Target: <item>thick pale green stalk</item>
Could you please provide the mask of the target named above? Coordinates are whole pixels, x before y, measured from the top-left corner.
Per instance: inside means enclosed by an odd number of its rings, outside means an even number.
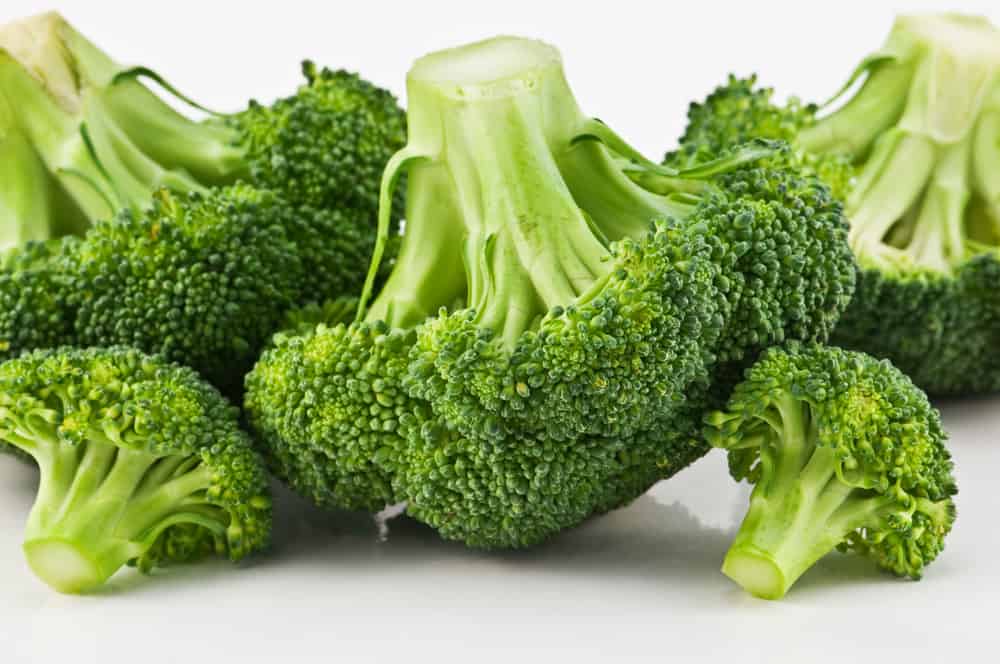
[[[31,454],[39,465],[40,481],[35,503],[26,523],[23,546],[29,565],[42,580],[60,592],[74,593],[85,592],[101,585],[120,568],[146,551],[166,528],[177,523],[195,523],[221,534],[228,525],[228,516],[207,499],[205,493],[211,482],[211,470],[189,457],[164,457],[115,445],[101,432],[92,432],[89,441],[73,445],[58,439],[51,427],[38,424],[27,436],[5,435],[5,440]]]

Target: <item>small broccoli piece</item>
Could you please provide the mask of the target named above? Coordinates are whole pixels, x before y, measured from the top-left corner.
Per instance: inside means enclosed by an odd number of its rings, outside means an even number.
[[[83,346],[128,345],[191,366],[225,392],[236,392],[253,362],[294,301],[298,280],[304,276],[299,258],[285,231],[294,212],[276,195],[241,185],[178,197],[161,190],[150,209],[140,214],[125,210],[114,221],[94,225],[67,260],[66,273],[73,276],[71,302],[76,311],[75,338]]]
[[[499,38],[425,56],[409,72],[409,143],[391,159],[382,179],[379,239],[356,322],[279,337],[247,379],[246,410],[281,478],[321,504],[372,508],[405,499],[410,513],[448,537],[486,548],[527,546],[639,495],[657,478],[671,475],[708,449],[685,428],[667,432],[672,414],[691,414],[687,395],[707,391],[717,357],[731,363],[750,361],[759,349],[788,338],[823,338],[849,297],[855,271],[839,206],[816,180],[752,165],[782,148],[758,141],[686,170],[659,167],[645,159],[601,123],[582,115],[566,82],[558,52],[539,41]],[[395,185],[406,172],[406,234],[384,288],[367,306],[392,214]]]
[[[83,350],[64,347],[32,352],[0,364],[0,439],[35,458],[40,471],[39,489],[25,529],[24,550],[31,568],[44,582],[61,592],[76,593],[95,590],[126,563],[143,571],[216,553],[237,560],[268,545],[271,513],[266,473],[247,436],[237,426],[237,410],[189,369],[122,347]]]
[[[919,579],[925,566],[940,553],[956,512],[951,498],[957,490],[939,416],[922,391],[892,365],[863,354],[812,344],[791,344],[786,348],[768,349],[734,391],[726,409],[706,415],[705,435],[713,446],[728,450],[730,471],[736,480],[746,479],[754,485],[749,509],[723,564],[723,571],[752,594],[769,599],[779,598],[821,557],[835,548],[869,556],[880,567],[898,575]]]
[[[833,342],[890,359],[926,390],[940,395],[990,391],[1000,388],[1000,366],[980,350],[995,347],[1000,335],[1000,302],[997,278],[1000,273],[1000,139],[1000,32],[985,19],[954,14],[900,16],[883,48],[862,61],[840,93],[863,81],[854,94],[835,111],[823,114],[815,105],[804,105],[794,100],[783,106],[772,103],[770,89],[755,87],[755,79],[732,79],[701,104],[691,105],[688,126],[679,149],[667,157],[668,164],[685,166],[721,149],[755,137],[784,139],[795,146],[786,158],[817,174],[843,202],[851,228],[849,240],[860,267],[857,294],[834,332]]]

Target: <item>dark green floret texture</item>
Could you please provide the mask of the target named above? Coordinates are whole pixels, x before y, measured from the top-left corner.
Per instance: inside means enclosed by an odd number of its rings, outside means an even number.
[[[843,204],[851,227],[849,241],[859,265],[857,294],[834,330],[834,343],[889,359],[931,394],[961,394],[1000,390],[1000,364],[990,359],[1000,338],[1000,281],[1000,188],[997,177],[1000,167],[1000,32],[983,18],[950,14],[899,17],[882,49],[865,59],[829,106],[773,101],[771,89],[758,86],[755,78],[734,78],[689,109],[689,123],[678,148],[667,156],[666,164],[686,165],[753,138],[781,139],[793,147],[782,159],[820,178]]]
[[[840,204],[809,171],[795,169],[778,141],[754,141],[675,168],[652,164],[602,123],[580,113],[554,49],[538,42],[503,37],[425,56],[409,74],[408,144],[391,159],[382,179],[379,238],[356,320],[306,324],[322,312],[319,306],[292,320],[247,378],[246,411],[273,468],[286,483],[323,506],[377,509],[391,501],[406,501],[408,513],[449,537],[483,549],[531,546],[594,515],[629,503],[658,480],[672,475],[708,451],[698,432],[701,414],[723,390],[717,379],[752,362],[763,348],[791,339],[824,340],[850,297],[856,272]],[[383,268],[380,258],[390,235],[396,192],[406,174],[406,233],[381,291],[373,298],[370,286]],[[523,69],[495,82],[487,64],[503,49],[518,53]],[[457,68],[471,76],[456,92],[448,75]],[[471,74],[484,66],[482,84]]]
[[[76,308],[75,337],[84,346],[128,345],[190,365],[222,388],[231,390],[256,359],[258,352],[295,300],[297,281],[303,270],[294,246],[285,233],[286,219],[293,212],[272,194],[240,185],[206,194],[192,194],[178,199],[163,191],[151,209],[141,214],[125,212],[114,220],[93,227],[70,258],[73,277],[72,300]]]
[[[67,235],[85,235],[80,256],[58,261],[77,298],[63,320],[76,320],[73,341],[84,345],[125,343],[191,365],[229,393],[234,390],[287,309],[360,292],[375,244],[379,176],[390,156],[406,142],[405,115],[390,93],[351,73],[302,65],[306,81],[294,94],[266,104],[251,101],[244,112],[194,122],[154,93],[154,88],[201,109],[154,71],[119,64],[52,12],[9,24],[0,30],[0,248]],[[45,347],[51,343],[33,329],[10,341],[21,348]],[[391,265],[398,239],[388,238],[385,265]],[[395,231],[399,205],[390,225]]]
[[[41,472],[38,493],[25,529],[24,549],[33,570],[44,581],[61,592],[86,592],[97,587],[124,565],[134,565],[144,571],[213,554],[236,560],[268,545],[271,513],[267,479],[263,465],[237,422],[237,410],[191,370],[126,347],[83,350],[63,347],[26,354],[0,365],[0,439],[34,458]]]
[[[255,185],[277,191],[293,202],[324,209],[350,210],[367,215],[367,224],[373,225],[377,213],[380,175],[392,154],[404,145],[406,134],[405,116],[393,95],[350,72],[317,67],[307,60],[302,67],[306,81],[293,96],[281,99],[269,105],[251,102],[248,108],[232,118],[231,123],[241,133],[251,180]]]
[[[749,509],[723,565],[723,571],[751,593],[770,599],[781,597],[818,559],[834,549],[864,555],[892,574],[917,579],[942,550],[956,513],[952,499],[957,490],[939,414],[910,379],[886,361],[857,352],[819,345],[795,343],[767,350],[734,391],[726,407],[705,417],[705,436],[713,446],[728,450],[731,475],[754,485]]]
[[[73,339],[73,310],[70,304],[70,283],[57,264],[60,256],[73,251],[75,243],[68,240],[64,243],[57,241],[50,243],[32,241],[8,251],[0,261],[0,361],[16,356],[25,350],[54,347],[68,343]]]

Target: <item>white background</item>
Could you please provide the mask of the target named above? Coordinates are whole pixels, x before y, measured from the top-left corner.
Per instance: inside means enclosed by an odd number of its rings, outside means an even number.
[[[145,578],[126,570],[101,595],[81,598],[56,595],[34,579],[20,556],[20,532],[33,496],[35,477],[31,468],[0,457],[0,662],[140,663],[229,661],[306,662],[432,661],[441,662],[629,661],[814,662],[831,661],[998,662],[1000,569],[1000,490],[1000,397],[941,403],[958,467],[960,516],[945,553],[918,584],[881,575],[863,560],[831,554],[803,578],[784,601],[768,603],[744,596],[717,569],[745,504],[747,490],[728,480],[722,455],[711,455],[626,509],[587,524],[534,551],[489,555],[442,542],[430,531],[407,520],[392,521],[385,539],[365,517],[322,514],[281,493],[274,552],[236,569],[217,562]],[[755,73],[779,90],[819,101],[831,93],[863,55],[881,44],[895,11],[948,8],[984,13],[1000,23],[996,2],[934,4],[923,2],[607,2],[414,2],[236,3],[175,1],[165,2],[63,2],[56,5],[80,30],[123,63],[149,65],[206,106],[235,111],[251,96],[267,101],[297,85],[299,59],[352,69],[401,95],[409,61],[427,51],[503,32],[541,37],[561,47],[571,83],[585,111],[602,118],[652,157],[659,156],[681,130],[687,102],[703,96],[729,72]],[[0,22],[46,9],[36,1],[2,0]]]

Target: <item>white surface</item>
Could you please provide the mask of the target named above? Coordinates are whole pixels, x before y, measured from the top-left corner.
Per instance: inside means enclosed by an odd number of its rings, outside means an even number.
[[[805,576],[783,602],[769,603],[746,597],[717,571],[745,503],[746,490],[728,480],[722,455],[712,455],[627,508],[565,534],[535,551],[490,555],[441,542],[432,532],[406,519],[393,521],[384,542],[368,519],[316,513],[285,493],[280,494],[275,551],[239,569],[215,563],[145,578],[125,570],[100,597],[57,596],[34,579],[20,554],[20,532],[34,493],[34,471],[6,458],[0,462],[0,662],[140,663],[229,661],[306,662],[678,661],[760,662],[825,661],[989,662],[997,660],[997,594],[1000,589],[997,473],[1000,468],[1000,397],[943,405],[960,478],[959,519],[944,554],[920,583],[898,581],[877,572],[865,561],[833,554]],[[408,63],[426,51],[504,32],[545,38],[562,49],[570,80],[585,110],[601,117],[652,156],[658,156],[682,128],[686,103],[709,90],[729,72],[762,72],[764,82],[808,98],[821,98],[837,87],[856,59],[881,44],[895,9],[933,9],[932,3],[727,3],[701,0],[672,10],[669,3],[582,3],[503,2],[315,3],[270,4],[203,2],[65,2],[55,4],[78,28],[123,62],[150,65],[206,106],[235,109],[251,96],[267,100],[297,83],[300,58],[361,70],[369,78],[400,93]],[[0,22],[46,8],[34,1],[3,0]],[[995,2],[950,4],[1000,20]]]

